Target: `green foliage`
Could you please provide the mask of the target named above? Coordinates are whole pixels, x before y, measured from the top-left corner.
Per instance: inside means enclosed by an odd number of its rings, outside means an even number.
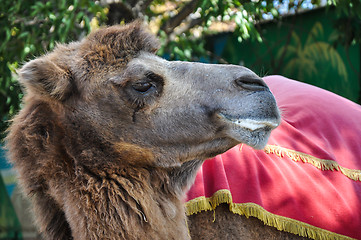
[[[167,37],[165,36],[164,32],[160,32],[160,40],[165,42],[167,44],[161,44],[161,47],[157,54],[169,59],[176,60],[186,61],[191,59],[193,61],[201,61],[204,56],[208,56],[204,46],[204,42],[199,39],[195,39],[194,37],[190,36],[190,32],[183,33],[179,36],[177,36],[174,40],[170,40],[166,42]]]
[[[201,36],[219,32],[213,29],[216,23],[222,23],[230,27],[229,31],[233,31],[238,37],[238,41],[249,39],[261,42],[262,38],[255,26],[258,22],[264,20],[264,17],[271,16],[274,18],[279,18],[278,8],[274,5],[274,0],[259,1],[233,0],[199,0],[192,11],[190,15],[185,18],[182,24],[171,33],[167,33],[160,27],[159,31],[156,31],[162,42],[162,48],[159,54],[170,53],[169,59],[196,61],[209,57],[210,52],[208,52],[203,48],[206,44],[204,38],[195,36]],[[165,25],[167,22],[172,21],[172,16],[176,15],[182,12],[183,8],[188,8],[187,1],[153,1],[152,6],[148,9],[146,18],[149,23],[156,19],[160,19],[160,25]],[[160,13],[152,10],[157,9],[158,5],[166,2],[171,3],[178,6],[174,10],[166,11]]]
[[[91,20],[95,18],[100,22],[105,20],[105,14],[104,9],[92,1],[82,0],[62,0],[58,1],[54,0],[47,1],[23,0],[2,0],[0,6],[0,117],[0,133],[7,127],[7,121],[19,108],[22,96],[22,92],[16,80],[15,70],[20,67],[23,63],[41,54],[54,48],[57,42],[66,42],[78,39],[82,35],[87,34],[91,29],[90,24]]]
[[[358,0],[350,0],[346,1],[342,0],[328,0],[328,4],[331,5],[333,5],[337,7],[336,9],[339,15],[344,15],[348,16],[352,18],[356,18],[361,19],[361,2]]]
[[[204,38],[198,37],[194,35],[202,36],[220,32],[213,27],[218,23],[228,24],[228,31],[232,31],[236,35],[239,42],[249,39],[253,41],[262,42],[262,38],[256,24],[268,19],[277,20],[282,17],[280,13],[281,9],[284,11],[296,11],[302,8],[303,1],[285,0],[276,1],[272,0],[255,0],[251,1],[247,0],[193,0],[185,1],[175,0],[165,1],[157,0],[152,3],[152,7],[148,9],[146,18],[149,23],[156,19],[160,19],[160,25],[164,25],[168,22],[172,21],[172,16],[181,15],[183,8],[189,8],[188,2],[197,2],[196,6],[191,12],[190,16],[184,19],[181,25],[171,33],[167,33],[163,32],[161,27],[157,34],[162,39],[163,47],[159,54],[163,54],[169,51],[171,59],[177,59],[194,61],[203,58],[207,58],[210,53],[201,48],[206,45]],[[152,10],[157,9],[158,5],[167,3],[177,5],[174,9],[160,13]],[[311,2],[315,6],[320,6],[320,0],[315,0]],[[198,23],[193,25],[194,21]]]
[[[255,25],[258,21],[263,20],[265,15],[270,14],[274,17],[279,17],[278,9],[274,5],[274,1],[255,1],[213,0],[209,1],[207,0],[203,0],[200,4],[200,10],[201,16],[205,21],[205,28],[207,29],[213,22],[217,20],[221,21],[234,22],[236,23],[235,34],[237,34],[239,42],[240,41],[251,38],[253,40],[262,41],[259,33],[255,27]]]
[[[333,41],[334,45],[336,46],[340,44],[341,45],[348,47],[352,45],[359,44],[361,43],[361,27],[360,29],[361,21],[361,1],[357,0],[345,1],[338,0],[334,0],[330,2],[332,2],[336,7],[338,18],[334,23],[334,31],[332,35],[330,40]]]

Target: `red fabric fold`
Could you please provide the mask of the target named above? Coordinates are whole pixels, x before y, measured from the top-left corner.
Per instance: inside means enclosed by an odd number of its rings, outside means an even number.
[[[201,196],[210,197],[217,191],[223,189],[231,190],[233,203],[256,203],[271,213],[290,218],[339,234],[354,238],[361,239],[361,182],[348,177],[340,171],[320,170],[310,163],[296,162],[286,155],[283,157],[263,151],[256,151],[245,145],[240,145],[204,163],[196,178],[195,183],[186,196],[188,201]],[[268,144],[304,153],[320,159],[336,161],[341,167],[349,169],[354,172],[361,169],[361,107],[354,103],[339,96],[319,88],[278,76],[269,76],[264,79],[275,96],[277,102],[282,114],[282,122],[279,128],[273,131]]]

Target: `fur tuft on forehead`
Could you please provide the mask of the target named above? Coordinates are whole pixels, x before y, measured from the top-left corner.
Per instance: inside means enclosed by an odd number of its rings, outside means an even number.
[[[131,24],[123,26],[114,26],[107,28],[102,28],[92,33],[81,42],[75,42],[68,44],[60,44],[51,52],[27,63],[18,71],[20,77],[19,81],[26,88],[27,92],[33,92],[36,96],[49,97],[63,101],[82,88],[81,83],[95,76],[99,78],[114,69],[122,68],[132,59],[136,57],[142,51],[153,53],[157,51],[159,44],[157,38],[146,30],[140,21],[136,21]]]
[[[94,67],[99,67],[99,65],[119,64],[124,65],[131,59],[137,56],[142,51],[154,53],[158,50],[159,46],[158,39],[152,34],[145,29],[140,21],[136,21],[132,23],[124,26],[114,26],[106,28],[102,28],[92,33],[82,42],[81,51],[84,55],[84,59]]]

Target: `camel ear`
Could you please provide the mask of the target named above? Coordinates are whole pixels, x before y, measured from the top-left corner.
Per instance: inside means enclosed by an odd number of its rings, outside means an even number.
[[[49,96],[54,99],[61,101],[64,101],[70,94],[72,90],[72,76],[70,71],[65,67],[60,65],[55,62],[51,61],[45,57],[36,59],[29,62],[22,67],[19,72],[19,80],[22,85],[28,90],[26,91],[32,92],[38,95]]]

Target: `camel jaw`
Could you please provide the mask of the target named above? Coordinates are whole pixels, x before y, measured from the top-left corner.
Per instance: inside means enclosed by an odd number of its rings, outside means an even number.
[[[233,117],[221,113],[217,113],[222,122],[226,124],[226,135],[240,142],[248,145],[256,149],[260,149],[264,148],[267,143],[269,137],[272,130],[276,128],[280,125],[280,118],[260,119],[243,118]]]

